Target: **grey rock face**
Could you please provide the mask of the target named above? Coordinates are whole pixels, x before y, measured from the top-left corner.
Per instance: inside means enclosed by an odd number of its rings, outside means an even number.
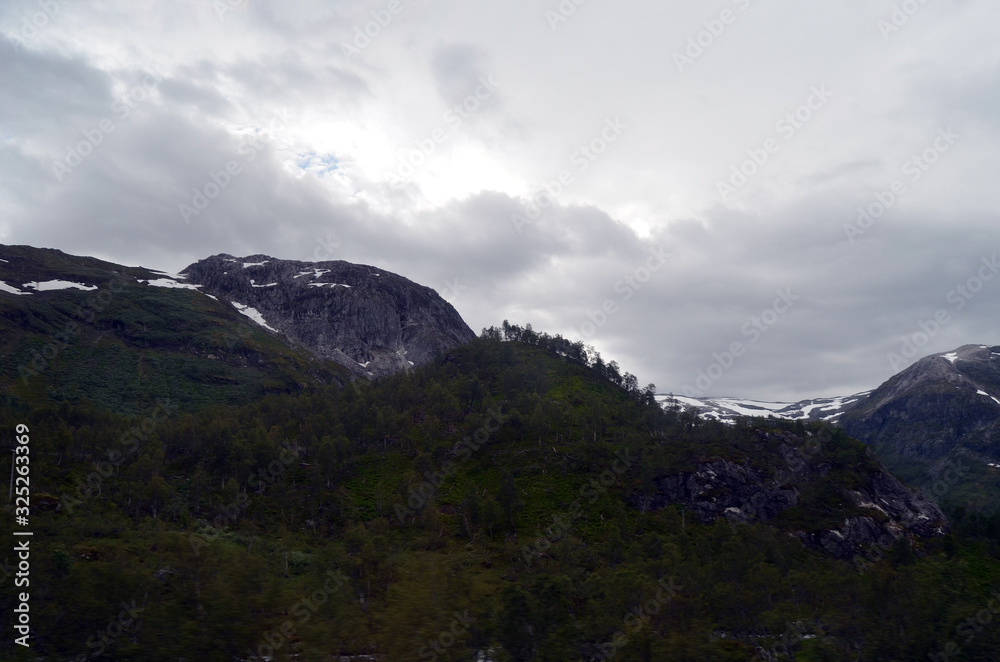
[[[247,313],[254,309],[268,326],[291,341],[345,366],[360,377],[375,378],[407,370],[432,360],[436,353],[469,342],[475,335],[453,307],[431,289],[379,268],[340,261],[308,262],[275,259],[262,254],[241,258],[220,254],[198,261],[181,272],[188,283],[202,285],[201,291],[233,304]]]
[[[926,357],[893,377],[842,416],[840,423],[851,435],[867,442],[883,444],[903,456],[932,460],[942,459],[957,449],[986,462],[1000,463],[1000,347],[966,345],[953,352]]]
[[[724,458],[699,463],[695,471],[663,476],[655,481],[655,492],[632,498],[633,505],[643,511],[654,510],[673,504],[681,505],[705,524],[723,517],[733,523],[766,521],[801,503],[801,489],[806,483],[826,481],[831,467],[803,450],[802,440],[787,433],[760,433],[761,442],[777,444],[786,465],[774,473],[780,480],[744,461],[742,465]],[[850,489],[842,490],[844,508],[851,513],[840,526],[813,532],[797,531],[792,533],[806,545],[841,559],[850,559],[876,544],[884,545],[901,537],[924,538],[945,535],[949,530],[945,516],[937,506],[919,493],[904,486],[879,463],[875,461],[876,470],[861,475],[859,482]],[[868,511],[871,515],[856,515]]]
[[[705,524],[723,516],[740,521],[755,519],[769,519],[797,503],[798,491],[793,488],[783,488],[746,462],[742,464],[720,459],[700,464],[696,471],[661,477],[655,481],[657,492],[644,497],[636,505],[643,511],[659,509],[671,504],[681,504]]]

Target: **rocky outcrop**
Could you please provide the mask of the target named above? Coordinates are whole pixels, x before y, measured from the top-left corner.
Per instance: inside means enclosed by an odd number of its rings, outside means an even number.
[[[233,304],[237,309],[293,342],[346,367],[359,376],[374,378],[407,370],[428,362],[437,354],[474,339],[475,335],[453,307],[431,289],[379,268],[340,261],[310,262],[276,259],[262,254],[241,258],[221,253],[193,264],[181,272],[187,283],[198,284],[201,291]]]
[[[742,521],[773,518],[782,511],[797,504],[798,490],[780,486],[761,471],[750,466],[749,462],[738,464],[728,460],[720,459],[701,463],[695,471],[666,476],[655,480],[656,492],[638,499],[633,503],[642,511],[657,510],[671,504],[682,504],[687,511],[706,524],[723,516],[731,520]]]
[[[832,464],[825,459],[816,441],[804,440],[790,433],[759,431],[759,443],[773,447],[783,459],[783,466],[764,469],[757,467],[749,460],[738,463],[728,459],[716,458],[699,463],[694,470],[660,477],[654,480],[654,492],[631,497],[632,505],[643,511],[660,509],[669,505],[682,505],[687,512],[706,524],[725,517],[731,523],[768,522],[789,509],[803,504],[803,495],[807,487],[834,483],[831,476]],[[789,531],[807,545],[841,559],[851,559],[871,546],[902,537],[926,538],[944,535],[949,530],[946,518],[938,507],[919,493],[906,487],[870,455],[867,469],[859,474],[854,485],[839,489],[841,508],[840,525],[807,531],[795,530]]]

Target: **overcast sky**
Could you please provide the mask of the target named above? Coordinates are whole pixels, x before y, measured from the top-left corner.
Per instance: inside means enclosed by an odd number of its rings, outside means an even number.
[[[339,259],[383,267],[440,291],[476,331],[505,319],[585,341],[658,390],[787,400],[872,389],[916,357],[971,343],[1000,344],[1000,281],[990,260],[1000,251],[1000,38],[1000,4],[986,0],[845,0],[841,2],[530,0],[487,2],[447,0],[300,1],[242,0],[3,0],[0,11],[0,243],[33,245],[174,272],[212,253],[257,254],[300,260]],[[921,346],[903,356],[904,337]]]

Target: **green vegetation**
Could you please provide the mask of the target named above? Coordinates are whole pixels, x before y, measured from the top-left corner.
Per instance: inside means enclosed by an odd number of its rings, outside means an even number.
[[[125,412],[100,395],[41,407],[19,399],[0,410],[0,429],[30,426],[33,498],[32,615],[35,636],[30,653],[2,638],[0,659],[49,661],[75,659],[226,662],[270,654],[277,660],[328,661],[335,655],[381,654],[385,660],[474,660],[479,650],[503,662],[614,659],[621,662],[672,660],[749,660],[762,650],[778,660],[922,660],[956,640],[965,660],[988,660],[1000,649],[1000,627],[986,625],[967,641],[958,628],[988,605],[1000,583],[996,523],[973,522],[948,537],[893,549],[861,575],[850,565],[805,548],[792,534],[852,516],[838,495],[876,465],[864,446],[827,425],[757,420],[730,426],[659,408],[635,380],[581,345],[507,324],[415,371],[380,380],[267,394],[237,406],[214,394],[204,376],[184,376],[183,365],[139,351],[148,367]],[[829,468],[826,483],[803,483],[801,504],[766,525],[701,524],[673,507],[643,514],[630,504],[662,475],[689,470],[699,461],[726,458],[769,471],[780,464],[780,450],[765,439],[773,433],[818,439],[816,460]],[[4,632],[12,631],[13,590],[0,596]],[[197,382],[201,397],[177,402]]]
[[[163,276],[140,268],[122,268],[86,258],[62,259],[57,251],[42,251],[49,258],[40,265],[17,265],[20,280],[31,277],[40,281],[71,278],[96,285],[96,291],[60,290],[12,298],[5,294],[0,310],[0,390],[9,406],[43,407],[53,402],[88,403],[99,408],[124,415],[138,415],[150,409],[157,398],[170,398],[186,411],[195,411],[211,405],[245,405],[271,393],[294,393],[313,386],[345,383],[351,376],[345,368],[289,346],[229,306],[194,291],[149,286],[135,279],[155,279]],[[5,254],[15,260],[18,251],[8,246]],[[93,269],[79,266],[94,263]]]

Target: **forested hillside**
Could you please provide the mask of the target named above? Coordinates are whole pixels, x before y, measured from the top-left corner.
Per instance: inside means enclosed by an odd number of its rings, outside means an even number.
[[[1000,628],[973,624],[1000,587],[997,529],[976,521],[940,535],[905,534],[845,559],[809,543],[811,535],[856,517],[883,523],[890,517],[849,498],[881,467],[866,448],[829,425],[757,420],[727,426],[656,405],[652,391],[581,345],[506,324],[410,373],[285,395],[271,394],[243,407],[216,405],[188,412],[155,390],[143,395],[152,405],[139,416],[125,417],[92,404],[0,409],[2,430],[23,422],[30,428],[32,461],[32,648],[29,653],[3,638],[0,658],[10,660],[295,660],[316,662],[369,654],[380,660],[615,661],[690,660],[919,660],[957,644],[964,660],[995,660]],[[685,504],[654,503],[660,479],[725,460],[797,494],[794,507],[706,521]],[[3,629],[12,632],[14,555],[8,551],[2,599]],[[782,475],[784,446],[802,450],[808,470]]]

